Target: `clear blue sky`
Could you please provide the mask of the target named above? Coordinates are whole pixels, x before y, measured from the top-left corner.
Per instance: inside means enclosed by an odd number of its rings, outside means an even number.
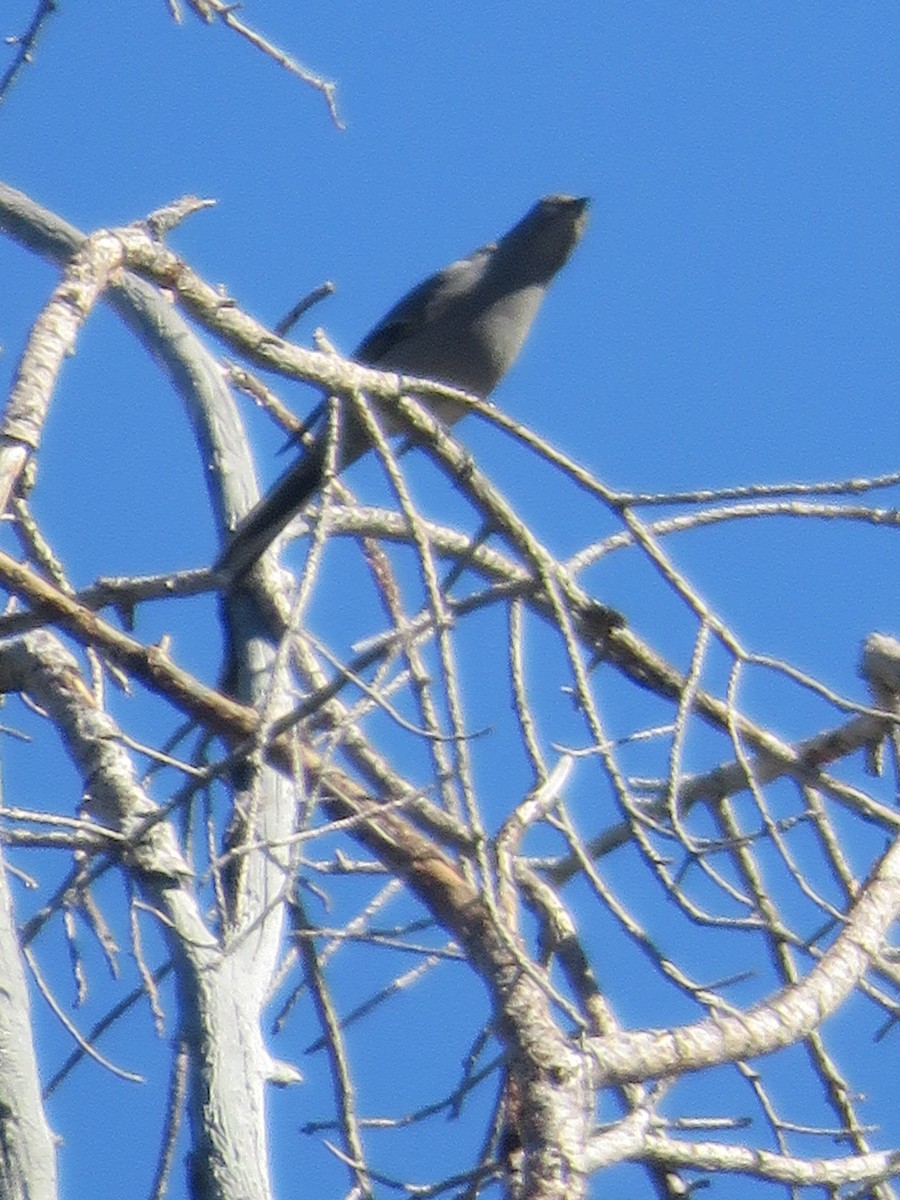
[[[49,23],[34,60],[0,110],[0,177],[84,229],[130,221],[189,191],[219,201],[178,230],[171,242],[209,281],[220,282],[252,313],[271,323],[325,278],[338,288],[314,318],[347,351],[408,285],[507,228],[544,192],[565,191],[593,198],[590,230],[549,297],[524,354],[494,398],[613,484],[640,492],[876,475],[898,468],[897,397],[900,386],[898,203],[900,199],[900,6],[875,0],[867,4],[612,1],[601,4],[384,1],[378,4],[246,0],[240,16],[336,83],[345,132],[336,131],[319,96],[223,29],[170,22],[163,0],[70,0]],[[201,565],[216,552],[201,475],[186,421],[160,377],[106,314],[95,320],[65,374],[41,457],[42,487],[34,502],[80,584],[102,574]],[[783,523],[730,536],[689,537],[672,552],[753,649],[785,655],[843,689],[853,689],[857,642],[873,628],[897,633],[900,582],[887,534]],[[5,385],[53,273],[0,244],[0,375]],[[651,622],[655,610],[630,591],[631,575],[612,572],[607,599]],[[220,648],[207,640],[180,647],[188,664],[214,678]],[[75,1133],[64,1155],[70,1196],[87,1194]],[[0,36],[23,29],[32,0],[4,0]],[[263,478],[276,474],[275,438],[253,419]],[[502,445],[473,425],[466,436],[502,476]],[[541,514],[547,539],[568,537],[564,511]],[[512,471],[505,485],[529,512],[528,478]],[[314,397],[295,388],[288,397],[302,411]]]

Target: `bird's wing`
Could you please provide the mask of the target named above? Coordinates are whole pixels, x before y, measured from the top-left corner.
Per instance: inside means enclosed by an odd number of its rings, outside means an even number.
[[[403,370],[402,355],[393,353],[404,345],[414,341],[423,328],[428,328],[440,315],[442,310],[453,304],[460,295],[470,293],[483,273],[496,244],[491,243],[480,248],[471,255],[450,264],[418,285],[405,295],[363,339],[352,357],[361,363],[376,366],[389,359],[392,367]]]

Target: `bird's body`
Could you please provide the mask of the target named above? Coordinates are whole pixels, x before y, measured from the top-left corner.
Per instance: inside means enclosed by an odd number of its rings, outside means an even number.
[[[359,363],[407,375],[431,379],[486,399],[512,364],[526,338],[549,283],[571,254],[586,225],[587,199],[556,195],[543,198],[502,238],[437,272],[403,297],[362,341],[352,357]],[[215,567],[233,581],[244,573],[320,486],[325,464],[327,438],[323,429],[314,445],[280,477],[271,490],[238,526]],[[343,422],[337,465],[342,470],[368,449],[368,439],[358,420],[348,411]],[[446,424],[453,424],[466,409],[450,399],[429,400],[431,411]],[[381,404],[378,411],[386,433],[398,432],[403,424]]]

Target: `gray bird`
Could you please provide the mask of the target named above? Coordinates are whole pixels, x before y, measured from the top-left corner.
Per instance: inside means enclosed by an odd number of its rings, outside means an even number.
[[[443,383],[486,399],[513,363],[524,343],[550,281],[567,261],[586,226],[588,199],[553,194],[539,200],[498,242],[489,243],[433,275],[404,296],[361,342],[352,358],[362,364]],[[215,566],[233,582],[247,570],[322,484],[326,455],[327,436],[324,429],[299,461],[291,465],[237,527]],[[341,470],[368,450],[369,441],[357,417],[345,411],[337,462]],[[449,426],[461,417],[466,408],[448,399],[428,400],[433,414]],[[398,432],[403,424],[381,406],[378,410],[386,433]],[[325,407],[320,406],[313,419],[320,419]]]

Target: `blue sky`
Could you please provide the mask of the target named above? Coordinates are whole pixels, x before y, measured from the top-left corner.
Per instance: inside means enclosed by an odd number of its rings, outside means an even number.
[[[176,231],[170,242],[210,281],[219,282],[256,316],[271,323],[326,278],[338,289],[313,317],[347,351],[410,284],[509,227],[542,194],[559,190],[592,197],[589,232],[552,290],[524,353],[494,398],[616,487],[648,492],[871,476],[896,470],[900,342],[898,233],[900,93],[900,7],[888,4],[609,1],[603,4],[453,3],[246,0],[240,16],[312,68],[335,80],[345,131],[334,129],[321,98],[224,29],[172,24],[162,0],[118,4],[71,0],[50,20],[34,60],[0,110],[0,177],[85,230],[135,219],[188,191],[219,201]],[[212,561],[216,548],[200,468],[185,418],[161,377],[107,313],[96,316],[64,374],[42,452],[36,507],[79,584],[98,575],[194,566]],[[854,695],[857,643],[873,628],[895,633],[900,586],[887,530],[783,521],[690,535],[671,547],[676,560],[752,649],[784,656]],[[502,442],[473,422],[460,432],[550,543],[577,546],[590,537],[571,530],[579,508],[550,503]],[[0,243],[0,372],[5,387],[31,321],[55,277],[16,248]],[[665,608],[634,586],[641,573],[615,567],[591,582],[649,633]],[[187,665],[214,679],[220,651],[207,611],[198,606],[176,644]],[[250,414],[263,479],[275,477],[278,437]],[[0,36],[21,31],[33,5],[4,0]],[[787,709],[789,733],[815,732],[813,711]],[[83,1192],[83,1163],[74,1147],[65,1167],[73,1195]],[[149,614],[139,633],[150,640],[169,628],[167,613]],[[314,394],[295,387],[284,394],[302,412]]]

